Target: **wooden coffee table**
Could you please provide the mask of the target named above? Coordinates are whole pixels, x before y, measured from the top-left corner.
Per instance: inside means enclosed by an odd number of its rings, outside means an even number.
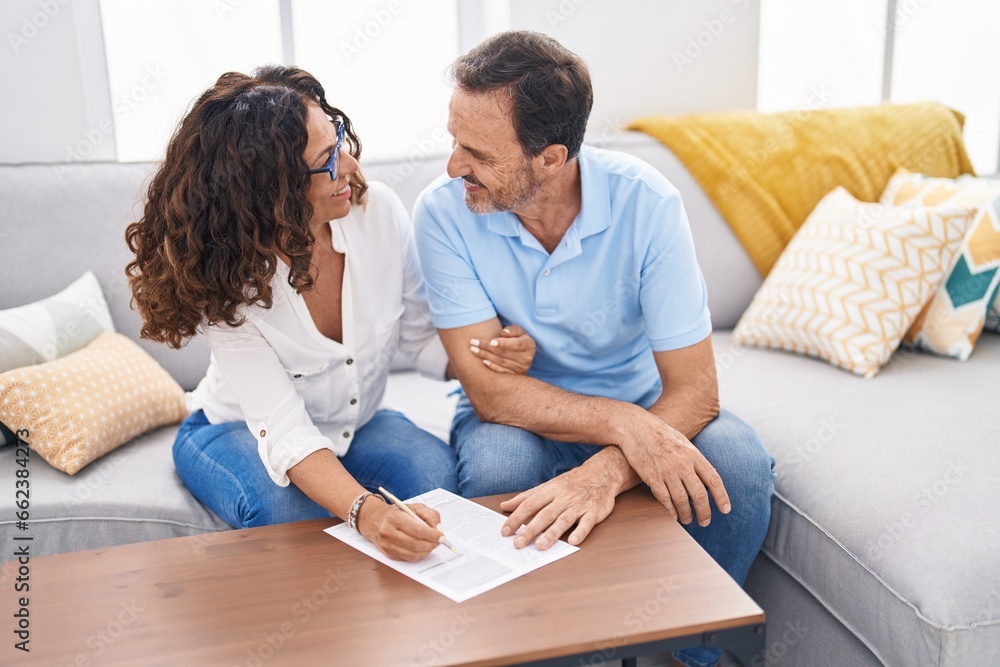
[[[764,649],[764,613],[642,488],[622,494],[612,515],[592,532],[581,551],[459,605],[369,558],[321,531],[338,520],[328,519],[152,542],[38,558],[30,561],[30,654],[13,650],[14,562],[5,561],[0,592],[0,664],[228,666],[388,665],[593,665],[605,660],[634,664],[633,658],[702,642],[724,647],[747,665]],[[504,496],[493,496],[477,501],[496,510]]]

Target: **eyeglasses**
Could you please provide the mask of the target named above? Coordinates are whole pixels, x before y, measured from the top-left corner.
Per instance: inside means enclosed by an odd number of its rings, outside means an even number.
[[[338,177],[339,158],[345,133],[345,124],[341,121],[333,121],[337,126],[337,139],[336,144],[332,151],[329,161],[324,167],[315,169],[307,170],[310,175],[325,173],[329,173],[331,181],[336,181]]]

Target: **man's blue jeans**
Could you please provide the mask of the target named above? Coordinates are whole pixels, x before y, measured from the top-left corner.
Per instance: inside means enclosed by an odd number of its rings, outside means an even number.
[[[774,461],[753,429],[731,413],[723,411],[691,441],[722,476],[733,510],[727,515],[722,515],[711,501],[712,519],[709,526],[702,528],[694,521],[684,529],[741,585],[764,540],[770,518],[770,501],[773,493]],[[458,456],[459,492],[466,497],[525,491],[581,464],[601,448],[597,446],[554,442],[516,427],[480,422],[467,398],[462,395],[452,426],[451,440]],[[677,651],[673,657],[689,667],[714,666],[721,656],[720,649],[698,646]]]
[[[330,513],[307,496],[293,484],[283,487],[276,485],[268,475],[258,455],[256,440],[243,421],[211,425],[200,409],[189,416],[181,426],[173,447],[174,460],[179,476],[197,499],[227,523],[236,528],[270,525],[314,518],[329,517]],[[399,412],[381,410],[357,432],[348,452],[340,460],[349,473],[366,489],[374,491],[381,485],[403,499],[440,487],[457,493],[456,461],[454,452],[441,440],[416,426]]]

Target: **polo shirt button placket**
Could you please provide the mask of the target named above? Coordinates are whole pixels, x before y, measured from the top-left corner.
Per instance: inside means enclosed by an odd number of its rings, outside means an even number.
[[[558,285],[559,281],[555,278],[550,281],[542,281],[543,278],[549,277],[555,267],[547,267],[542,270],[540,275],[536,280],[535,310],[539,317],[555,317],[558,313]]]

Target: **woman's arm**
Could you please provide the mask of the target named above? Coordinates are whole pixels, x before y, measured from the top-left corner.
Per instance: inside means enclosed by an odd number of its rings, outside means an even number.
[[[205,335],[223,377],[239,403],[248,427],[256,439],[262,462],[273,481],[283,487],[291,481],[313,500],[336,516],[346,518],[353,502],[365,490],[345,469],[333,451],[331,441],[320,432],[305,409],[304,400],[297,392],[275,352],[251,320],[236,328],[218,326],[206,328]],[[367,498],[359,514],[359,530],[390,558],[416,560],[426,555],[437,546],[440,532],[373,498]],[[437,526],[438,514],[428,508],[414,506],[416,512]]]
[[[413,561],[420,560],[438,546],[442,533],[434,527],[440,523],[440,516],[435,510],[420,504],[409,505],[426,523],[417,521],[398,509],[380,500],[378,496],[369,496],[364,501],[357,515],[357,524],[359,532],[375,545],[388,557],[399,560]],[[288,470],[289,479],[309,497],[323,507],[340,517],[347,517],[352,504],[365,490],[350,474],[332,451],[325,449],[316,451]]]

